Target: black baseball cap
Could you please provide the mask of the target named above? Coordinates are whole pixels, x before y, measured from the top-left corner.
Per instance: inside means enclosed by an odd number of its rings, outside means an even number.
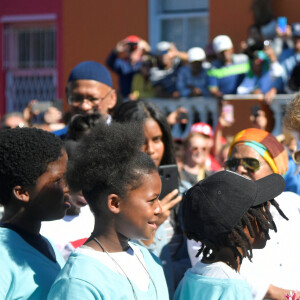
[[[183,223],[185,234],[194,233],[198,237],[200,241],[204,239],[215,242],[226,235],[231,232],[233,228],[237,225],[249,208],[257,206],[275,198],[277,196],[282,193],[285,187],[285,182],[282,176],[274,173],[259,180],[253,181],[241,175],[227,170],[214,173],[198,183],[188,190],[183,200]]]

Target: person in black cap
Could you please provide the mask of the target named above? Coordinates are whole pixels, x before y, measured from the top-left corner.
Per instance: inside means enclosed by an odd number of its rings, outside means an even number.
[[[116,91],[113,88],[111,75],[110,74],[106,67],[94,61],[84,61],[75,66],[69,75],[68,82],[66,89],[66,94],[71,110],[72,115],[77,114],[84,114],[99,113],[109,124],[111,119],[108,111],[116,105],[117,99]]]
[[[253,248],[263,248],[269,238],[268,230],[276,230],[276,226],[268,208],[270,203],[275,205],[282,216],[286,218],[275,201],[274,198],[283,192],[285,185],[284,179],[279,174],[272,174],[257,181],[253,181],[236,173],[229,171],[221,171],[208,177],[189,189],[183,201],[183,224],[185,233],[189,239],[200,241],[202,245],[197,255],[203,254],[203,258],[192,268],[187,271],[176,291],[174,299],[204,300],[213,299],[249,300],[253,298],[248,284],[239,273],[243,258],[248,257],[251,261]]]

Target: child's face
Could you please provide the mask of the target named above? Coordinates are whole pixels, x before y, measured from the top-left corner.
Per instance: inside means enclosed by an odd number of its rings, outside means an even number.
[[[126,197],[121,199],[119,216],[117,220],[117,231],[128,238],[141,239],[150,239],[156,231],[157,227],[158,216],[161,212],[161,207],[158,199],[161,189],[161,180],[158,172],[154,171],[149,174],[142,175],[141,184],[138,188],[131,190],[127,193]]]
[[[70,208],[69,195],[69,189],[66,184],[65,180],[65,176],[67,164],[67,154],[63,149],[63,155],[59,157],[56,161],[49,163],[46,172],[41,175],[37,180],[36,184],[33,191],[31,193],[31,198],[26,209],[27,209],[28,213],[38,218],[43,221],[49,221],[58,219],[63,218],[65,214],[67,209]]]

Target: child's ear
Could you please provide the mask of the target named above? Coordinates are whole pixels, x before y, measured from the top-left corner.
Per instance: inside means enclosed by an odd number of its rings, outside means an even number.
[[[19,200],[25,202],[29,202],[30,198],[29,192],[22,187],[20,186],[15,186],[13,189],[13,193],[17,200]]]
[[[107,202],[109,211],[110,211],[115,214],[118,214],[120,211],[120,205],[121,199],[118,195],[114,194],[109,194],[107,198]]]

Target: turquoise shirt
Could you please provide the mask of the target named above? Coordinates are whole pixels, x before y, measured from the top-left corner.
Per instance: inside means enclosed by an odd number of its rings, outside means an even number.
[[[0,299],[31,299],[46,299],[50,288],[59,272],[63,266],[65,262],[55,245],[52,244],[57,261],[56,263],[51,260],[27,243],[17,233],[10,229],[0,227]]]
[[[132,288],[126,277],[115,272],[95,258],[89,256],[78,252],[73,252],[70,256],[65,266],[60,273],[50,291],[48,297],[49,300],[72,300],[81,299],[106,300],[111,299],[115,300],[122,299],[135,299]],[[157,257],[152,254],[144,247],[137,245],[141,251],[143,255],[147,269],[155,285],[154,287],[150,280],[148,291],[141,291],[133,281],[132,284],[138,299],[149,300],[165,300],[169,299],[168,290],[162,267]],[[157,292],[157,298],[156,295],[155,288]]]
[[[225,278],[227,279],[212,278],[193,273],[189,270],[188,270],[179,285],[174,296],[174,300],[216,300],[214,299],[222,300],[253,300],[250,288],[247,282],[243,280],[237,279]]]

